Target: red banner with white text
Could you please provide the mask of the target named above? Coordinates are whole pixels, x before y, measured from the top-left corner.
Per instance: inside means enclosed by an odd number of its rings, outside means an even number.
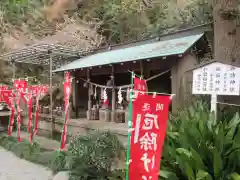
[[[64,83],[64,101],[65,117],[65,121],[62,134],[61,141],[61,150],[65,150],[64,149],[66,145],[67,137],[67,128],[69,113],[69,100],[71,92],[71,84],[70,73],[68,72],[66,72],[65,78],[66,76],[66,81]]]
[[[40,97],[45,95],[47,94],[49,90],[49,86],[47,85],[37,85],[33,87],[33,91],[36,98],[35,116],[35,124],[33,136],[34,134],[34,136],[37,135],[38,131],[39,123],[39,116],[40,104],[39,106]]]
[[[27,107],[28,111],[27,109],[28,115],[28,128],[29,138],[29,142],[32,143],[33,135],[32,128],[33,124],[32,120],[33,121],[32,107],[33,105],[33,95],[30,91],[29,93],[25,95],[25,98],[27,102]]]
[[[2,92],[2,96],[4,101],[8,106],[10,110],[11,113],[9,119],[8,134],[10,136],[12,135],[14,120],[15,110],[14,95],[13,91],[9,89],[8,91],[7,88],[3,91]]]
[[[4,101],[3,97],[3,93],[8,90],[8,86],[2,85],[0,85],[0,102]]]
[[[27,91],[27,81],[22,79],[17,79],[19,80],[14,80],[14,87],[16,90],[16,97],[17,113],[17,122],[18,128],[17,126],[18,142],[22,141],[21,140],[20,133],[21,133],[20,128],[21,130],[21,100],[23,100],[25,104],[27,104],[27,100],[25,96]]]
[[[145,94],[146,91],[147,93],[147,84],[145,79],[141,79],[136,77],[134,77],[134,99],[138,98],[140,94],[141,95]]]
[[[131,139],[131,147],[130,149],[131,153],[129,169],[129,174],[130,180],[158,180],[162,150],[166,133],[168,116],[169,111],[169,107],[171,100],[171,96],[159,96],[147,95],[145,94],[138,97],[133,103],[133,125],[133,129]]]
[[[14,80],[14,88],[16,89],[16,93],[19,97],[21,101],[21,99],[23,100],[25,104],[27,104],[27,100],[26,100],[25,96],[27,92],[28,85],[26,80],[22,79],[16,79],[18,80]]]

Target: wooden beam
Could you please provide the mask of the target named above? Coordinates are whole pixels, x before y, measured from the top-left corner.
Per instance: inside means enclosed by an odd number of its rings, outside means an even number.
[[[112,81],[112,107],[111,120],[114,121],[115,121],[115,117],[117,116],[115,116],[116,110],[116,99],[115,84],[115,79],[114,75],[115,71],[115,67],[114,65],[110,66],[112,67],[112,71],[111,75]]]
[[[77,119],[77,106],[78,92],[78,84],[76,83],[77,79],[76,81],[76,72],[73,72],[73,75],[75,78],[72,79],[72,98],[73,102],[72,103],[74,111],[75,109],[75,115]]]
[[[50,88],[49,86],[50,100],[50,110],[51,126],[52,126],[51,131],[51,137],[53,140],[55,126],[53,125],[55,124],[53,116],[53,92],[52,87],[53,89],[52,84],[52,74],[53,66],[52,55],[50,54],[49,70],[49,80]]]
[[[140,74],[143,79],[144,77],[144,75],[143,72],[144,74],[143,69],[143,60],[140,60]]]
[[[128,73],[129,70],[134,71],[138,71],[140,70],[139,65],[139,63],[142,63],[143,75],[145,76],[146,69],[151,70],[159,70],[170,69],[175,61],[175,60],[179,58],[176,56],[171,56],[166,59],[158,58],[152,59],[149,61],[145,60],[141,60],[141,62],[136,61],[136,63],[133,63],[133,61],[129,62],[120,63],[118,64],[114,64],[115,72],[114,70],[115,75],[117,73]],[[109,73],[112,69],[112,67],[108,65],[102,65],[104,66],[100,66],[92,67],[91,72],[91,76],[104,75],[108,75]],[[82,77],[86,76],[86,68],[82,69],[83,70],[80,69],[76,70],[77,74],[77,77]],[[147,65],[147,69],[146,67]]]
[[[178,67],[177,60],[173,66],[172,65],[171,72],[171,92],[172,94],[176,94],[176,95],[172,100],[172,111],[173,113],[177,112],[178,106],[178,88],[177,73],[177,65]]]
[[[88,84],[88,109],[87,114],[88,120],[91,120],[91,113],[92,103],[91,99],[92,91],[92,85],[89,83]],[[89,67],[87,70],[87,78],[88,82],[90,82],[91,78],[90,79],[91,73]]]

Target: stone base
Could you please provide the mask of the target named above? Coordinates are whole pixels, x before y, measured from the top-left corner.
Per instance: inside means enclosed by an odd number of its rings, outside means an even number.
[[[106,109],[107,110],[103,109],[100,109],[99,112],[99,117],[100,121],[109,122],[111,121],[111,115],[110,111]]]
[[[125,111],[125,123],[128,124],[129,116],[129,112],[127,111]]]
[[[125,111],[121,110],[116,110],[114,118],[114,122],[117,123],[124,123],[125,121]]]
[[[99,120],[99,110],[97,109],[93,109],[89,111],[87,111],[87,119],[90,120]]]
[[[86,112],[87,116],[87,119],[90,120],[91,114],[90,116],[90,111],[87,110]]]
[[[4,132],[4,127],[0,125],[0,133],[3,132]]]
[[[99,120],[99,109],[95,108],[92,108],[91,111],[91,115],[90,120]]]

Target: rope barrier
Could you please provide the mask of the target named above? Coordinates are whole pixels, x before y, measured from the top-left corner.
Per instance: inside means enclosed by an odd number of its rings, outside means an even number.
[[[219,104],[225,105],[234,106],[240,107],[240,104],[233,104],[221,102],[216,102]]]
[[[79,78],[85,82],[90,83],[88,84],[94,85],[101,88],[107,89],[111,89],[114,87],[110,86],[107,86],[91,82],[82,78]],[[147,82],[157,78],[158,77],[159,77],[169,72],[170,70],[171,72],[170,68],[169,70],[167,70],[151,77],[145,80],[147,81]],[[129,85],[116,86],[113,88],[118,89],[130,88],[131,84],[127,84]]]

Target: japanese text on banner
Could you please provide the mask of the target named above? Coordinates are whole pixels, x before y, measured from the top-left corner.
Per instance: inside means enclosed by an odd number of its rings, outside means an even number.
[[[145,94],[138,97],[133,103],[133,130],[131,138],[131,149],[130,147],[131,155],[131,160],[129,169],[130,169],[129,173],[130,180],[158,180],[158,177],[160,168],[160,164],[162,149],[166,132],[168,116],[168,110],[171,99],[170,96],[158,96],[154,97],[151,95],[147,95]]]
[[[146,94],[144,93],[147,92],[147,85],[146,80],[137,78],[138,77],[134,77],[134,99],[138,98],[139,94],[140,95]]]

